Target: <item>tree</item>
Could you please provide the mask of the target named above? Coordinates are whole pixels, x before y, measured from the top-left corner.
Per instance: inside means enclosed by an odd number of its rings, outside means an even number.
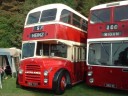
[[[97,1],[95,0],[77,0],[77,4],[76,9],[78,11],[85,16],[88,17],[89,12],[90,8],[96,5],[97,3]]]
[[[0,18],[0,39],[1,37],[0,43],[0,47],[16,47],[21,48],[22,34],[24,26],[25,18],[28,12],[32,9],[36,7],[38,7],[46,4],[57,3],[62,3],[67,5],[71,7],[80,13],[87,17],[88,17],[89,12],[90,8],[98,4],[109,2],[115,1],[119,1],[117,0],[0,0],[0,13],[1,11]]]

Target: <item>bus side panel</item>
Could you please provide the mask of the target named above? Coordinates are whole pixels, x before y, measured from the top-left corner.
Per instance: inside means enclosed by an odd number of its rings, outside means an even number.
[[[58,30],[59,28],[58,33],[58,38],[62,39],[61,38],[68,40],[79,42],[83,43],[87,43],[86,42],[85,38],[87,38],[87,34],[85,32],[81,32],[80,30],[70,27],[63,25],[59,25]]]

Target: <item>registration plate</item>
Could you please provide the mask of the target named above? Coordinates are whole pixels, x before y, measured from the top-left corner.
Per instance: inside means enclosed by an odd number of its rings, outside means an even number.
[[[108,83],[104,85],[106,86],[104,87],[116,88],[116,86],[117,85]]]
[[[33,86],[34,87],[38,85],[38,83],[36,82],[28,82],[28,86]]]

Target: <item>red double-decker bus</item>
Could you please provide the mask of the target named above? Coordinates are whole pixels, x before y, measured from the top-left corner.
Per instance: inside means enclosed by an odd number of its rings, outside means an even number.
[[[31,10],[28,14],[26,18],[23,35],[22,48],[21,60],[18,75],[18,84],[22,86],[37,88],[51,89],[55,91],[56,94],[62,94],[65,90],[66,86],[73,85],[81,81],[83,81],[85,68],[86,45],[87,35],[87,25],[88,19],[82,15],[71,8],[63,4],[51,4],[49,5],[45,5]]]
[[[86,81],[88,85],[97,86],[99,86],[113,88],[125,90],[128,90],[128,44],[128,1],[118,1],[120,2],[115,2],[104,4],[99,5],[95,6],[90,9],[90,13],[88,30],[87,49],[87,76]]]

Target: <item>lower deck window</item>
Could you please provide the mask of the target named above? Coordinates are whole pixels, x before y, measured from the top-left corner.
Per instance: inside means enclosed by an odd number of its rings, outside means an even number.
[[[47,44],[40,42],[38,42],[37,45],[37,53],[36,51],[37,55],[44,56],[55,56],[60,57],[67,58],[67,45],[63,44]]]
[[[112,42],[106,43],[108,42],[103,42],[101,43],[91,43],[89,46],[88,62],[89,64],[94,65],[99,65],[114,66],[128,66],[128,42]]]

